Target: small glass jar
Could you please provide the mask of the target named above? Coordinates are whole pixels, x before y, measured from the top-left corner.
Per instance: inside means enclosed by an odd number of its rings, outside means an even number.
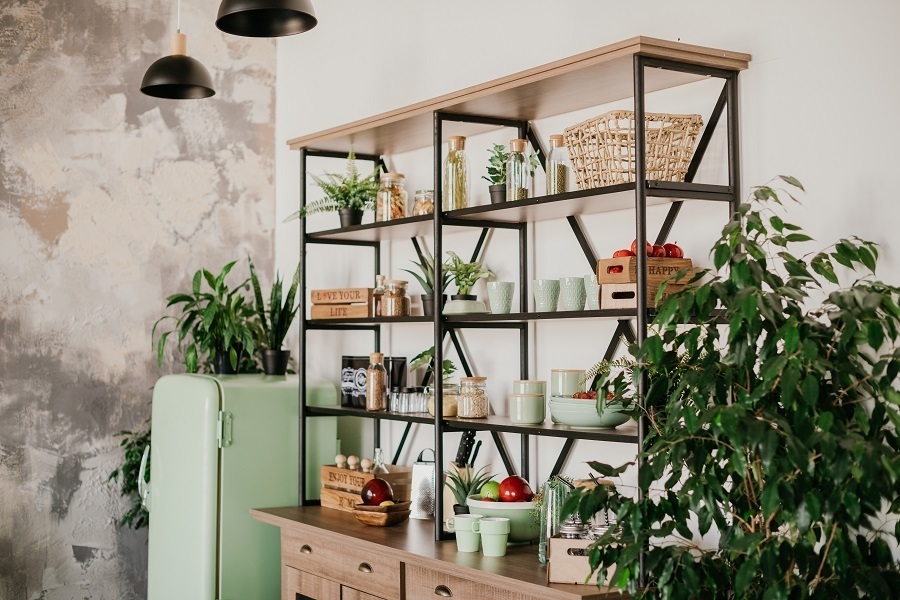
[[[458,410],[458,405],[459,385],[444,382],[443,386],[442,399],[442,416],[447,417],[452,417],[457,416]],[[432,417],[435,416],[435,391],[434,387],[425,387],[425,393],[427,400],[427,411]]]
[[[400,387],[395,387],[391,389],[389,406],[388,410],[391,412],[401,412],[401,396]]]
[[[385,290],[381,300],[381,316],[386,317],[396,317],[409,316],[410,312],[410,300],[407,294],[407,288],[408,282],[400,280],[385,280],[384,284]]]
[[[547,157],[546,182],[546,191],[547,195],[551,195],[564,193],[568,191],[569,187],[570,162],[568,152],[564,144],[564,140],[562,135],[550,135],[551,149]]]
[[[423,413],[427,411],[427,403],[426,388],[421,386],[415,388],[416,396],[416,409],[412,412]]]
[[[380,183],[380,187],[377,193],[376,210],[375,218],[376,222],[381,222],[404,218],[406,215],[406,209],[408,198],[407,193],[403,187],[405,176],[401,174],[393,173],[386,173],[381,176]]]
[[[485,390],[486,384],[486,377],[466,377],[460,379],[460,389],[458,401],[458,416],[461,418],[484,418],[488,417],[489,411],[489,400]]]
[[[433,214],[434,210],[434,194],[433,190],[417,190],[415,193],[415,199],[412,211],[412,216],[419,216]]]
[[[515,139],[510,141],[510,154],[507,164],[507,201],[514,201],[527,199],[529,196],[530,184],[530,162],[525,152],[526,140],[522,139]]]
[[[373,291],[372,296],[372,300],[371,313],[373,317],[377,317],[382,316],[381,304],[385,289],[384,286],[385,275],[376,275],[376,286]]]

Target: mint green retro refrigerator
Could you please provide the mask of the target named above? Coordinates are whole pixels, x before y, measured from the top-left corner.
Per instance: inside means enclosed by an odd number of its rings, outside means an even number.
[[[149,458],[150,482],[140,491],[150,514],[149,539],[148,600],[278,600],[280,596],[280,545],[279,530],[253,520],[248,511],[252,508],[296,505],[298,500],[299,391],[297,377],[174,375],[161,378],[154,387]],[[307,443],[316,451],[310,458],[337,454],[336,418],[321,418]],[[330,382],[312,381],[307,384],[307,403],[313,406],[338,404],[337,390]],[[319,467],[312,459],[307,467],[308,476],[318,473]]]

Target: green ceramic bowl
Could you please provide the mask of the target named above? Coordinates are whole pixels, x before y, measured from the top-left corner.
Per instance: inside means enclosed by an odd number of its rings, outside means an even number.
[[[467,497],[467,504],[471,512],[486,517],[504,517],[510,519],[509,543],[527,543],[537,540],[540,535],[540,527],[539,520],[534,518],[533,513],[535,502],[489,502],[482,501],[480,494]]]
[[[602,416],[597,414],[595,404],[583,407],[574,407],[550,402],[550,411],[554,422],[576,427],[609,428],[614,428],[628,421],[630,417],[619,409],[609,408],[605,410]]]

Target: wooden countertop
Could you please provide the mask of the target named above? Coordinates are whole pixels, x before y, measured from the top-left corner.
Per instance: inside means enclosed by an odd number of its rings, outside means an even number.
[[[286,529],[307,527],[348,538],[346,543],[358,548],[371,545],[370,551],[391,554],[398,557],[404,562],[442,571],[487,584],[549,599],[566,600],[594,600],[606,598],[622,598],[616,589],[583,585],[547,584],[547,567],[538,561],[536,544],[528,546],[511,546],[506,556],[498,558],[484,556],[480,553],[458,553],[454,541],[434,542],[433,520],[411,520],[393,527],[371,527],[359,523],[351,513],[327,508],[313,506],[255,509],[250,512],[256,520]]]

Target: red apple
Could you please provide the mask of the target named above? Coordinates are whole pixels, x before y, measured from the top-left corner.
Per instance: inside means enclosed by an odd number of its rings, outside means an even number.
[[[652,251],[651,256],[655,257],[662,258],[666,257],[666,250],[664,246],[658,245],[652,245]]]
[[[630,250],[625,249],[621,249],[613,253],[613,258],[630,257],[635,256],[635,253]]]
[[[393,492],[391,486],[386,480],[379,478],[373,478],[364,484],[361,493],[361,497],[364,504],[372,506],[377,506],[386,501],[394,501]]]
[[[684,256],[683,250],[675,243],[668,243],[664,245],[666,253],[666,257],[673,258],[683,258]]]
[[[527,502],[532,500],[534,494],[528,483],[524,478],[517,476],[509,476],[500,483],[500,498],[501,502]]]
[[[646,244],[646,252],[647,256],[652,256],[653,249],[653,245],[648,242]],[[631,246],[631,251],[636,257],[637,247],[637,242],[638,241],[634,240]]]
[[[618,274],[623,272],[623,267],[620,265],[616,265],[608,267],[608,273]]]

